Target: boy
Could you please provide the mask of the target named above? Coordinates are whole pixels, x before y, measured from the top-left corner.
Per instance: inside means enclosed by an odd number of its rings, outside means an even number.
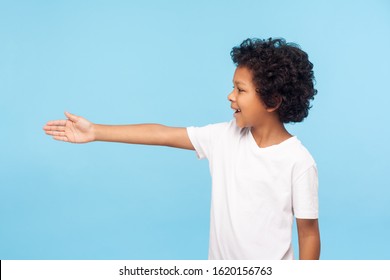
[[[286,43],[284,39],[270,39],[266,40],[254,39],[247,39],[240,46],[233,48],[231,55],[236,68],[233,80],[233,89],[228,98],[234,111],[234,119],[230,122],[199,127],[177,128],[154,124],[111,126],[94,124],[81,117],[65,113],[68,119],[48,122],[44,129],[48,135],[52,135],[54,139],[74,143],[85,143],[93,141],[107,141],[137,144],[158,145],[194,150],[199,158],[207,158],[210,162],[210,169],[212,177],[212,199],[210,225],[209,259],[293,259],[292,242],[292,227],[294,214],[297,220],[300,259],[319,259],[320,251],[320,242],[318,222],[318,184],[316,164],[310,154],[296,137],[291,135],[285,128],[284,123],[302,121],[308,114],[310,103],[316,93],[313,84],[314,77],[311,64],[306,53],[293,44]]]

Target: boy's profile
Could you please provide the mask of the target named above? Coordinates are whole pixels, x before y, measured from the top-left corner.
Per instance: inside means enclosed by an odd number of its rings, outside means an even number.
[[[233,79],[233,90],[228,96],[235,118],[229,122],[197,127],[178,128],[155,124],[147,124],[114,126],[94,124],[84,118],[65,112],[67,120],[49,121],[44,127],[45,132],[57,140],[75,143],[85,143],[93,141],[103,141],[166,146],[194,150],[199,158],[209,159],[212,179],[212,195],[210,225],[209,259],[293,259],[292,236],[293,217],[296,217],[298,233],[300,259],[320,259],[320,239],[318,223],[318,179],[315,161],[298,139],[287,131],[283,124],[293,122],[300,122],[307,117],[311,101],[316,93],[313,83],[314,79],[313,66],[306,53],[294,44],[288,43],[283,39],[270,39],[266,40],[256,39],[247,39],[231,50],[231,57],[237,67]]]

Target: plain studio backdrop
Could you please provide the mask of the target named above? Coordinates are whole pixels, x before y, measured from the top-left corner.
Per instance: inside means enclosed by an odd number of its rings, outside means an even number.
[[[308,117],[303,123],[288,125],[288,129],[300,138],[316,159],[319,168],[320,192],[320,221],[323,259],[390,259],[390,244],[389,113],[390,93],[388,85],[390,77],[390,2],[385,0],[357,1],[326,0],[322,1],[205,1],[14,1],[0,0],[0,145],[0,259],[207,259],[211,184],[207,161],[198,161],[194,152],[167,148],[105,143],[77,145],[54,141],[43,133],[42,127],[48,120],[63,119],[64,110],[81,115],[94,122],[107,124],[158,123],[175,126],[198,126],[231,120],[233,114],[226,96],[231,91],[234,66],[230,58],[230,49],[250,37],[284,37],[287,41],[298,43],[313,62],[318,92]]]

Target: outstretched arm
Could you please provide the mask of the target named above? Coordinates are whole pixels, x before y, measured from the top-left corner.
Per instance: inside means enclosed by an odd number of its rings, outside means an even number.
[[[74,143],[86,143],[94,141],[100,141],[117,142],[133,144],[158,145],[194,150],[187,133],[186,128],[182,128],[170,127],[158,124],[119,125],[101,125],[92,123],[84,118],[66,112],[65,115],[69,119],[65,120],[49,121],[43,128],[47,134],[52,136],[56,140]]]

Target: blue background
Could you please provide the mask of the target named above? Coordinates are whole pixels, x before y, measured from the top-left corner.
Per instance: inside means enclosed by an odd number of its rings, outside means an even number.
[[[352,1],[206,1],[0,1],[0,147],[0,259],[207,259],[210,198],[210,179],[207,161],[198,161],[194,152],[166,148],[107,143],[76,145],[54,141],[41,130],[47,120],[62,119],[65,110],[81,115],[96,123],[117,124],[155,122],[175,126],[203,125],[230,120],[233,114],[226,96],[231,90],[234,68],[229,55],[231,48],[249,37],[283,37],[302,46],[314,64],[318,93],[308,118],[301,124],[289,125],[288,129],[299,137],[312,153],[318,163],[320,180],[320,219],[323,259],[390,259],[390,240],[389,122],[390,36],[390,2],[385,0]]]

